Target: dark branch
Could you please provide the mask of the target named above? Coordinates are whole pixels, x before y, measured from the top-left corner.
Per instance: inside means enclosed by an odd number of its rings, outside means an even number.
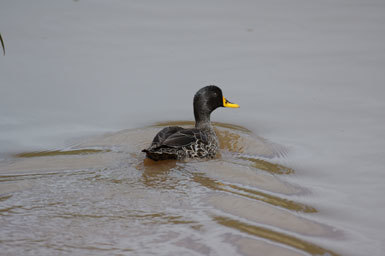
[[[0,34],[0,40],[2,47],[3,51],[3,55],[5,55],[5,48],[3,39],[1,35],[1,32]]]

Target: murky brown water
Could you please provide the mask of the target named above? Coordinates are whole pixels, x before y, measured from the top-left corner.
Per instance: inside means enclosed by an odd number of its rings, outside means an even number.
[[[296,170],[284,165],[286,151],[284,147],[270,142],[253,134],[246,128],[229,124],[215,123],[221,146],[221,153],[215,160],[178,162],[174,161],[154,162],[145,158],[139,150],[145,147],[160,128],[170,125],[192,125],[192,122],[166,122],[139,129],[123,131],[89,139],[64,150],[20,153],[0,166],[0,238],[3,255],[55,255],[60,254],[83,255],[141,255],[145,254],[166,255],[257,255],[291,255],[341,255],[330,246],[333,240],[344,240],[344,232],[324,223],[318,222],[312,217],[319,211],[305,199],[309,189],[291,182],[290,176],[295,175]]]

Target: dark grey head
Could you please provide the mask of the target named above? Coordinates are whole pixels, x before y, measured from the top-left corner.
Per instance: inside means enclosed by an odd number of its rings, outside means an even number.
[[[196,123],[196,127],[201,126],[201,124],[210,122],[210,115],[212,111],[219,107],[227,107],[238,108],[239,106],[228,101],[223,97],[222,90],[218,87],[214,85],[210,85],[202,88],[195,94],[193,103],[194,109],[194,114]]]

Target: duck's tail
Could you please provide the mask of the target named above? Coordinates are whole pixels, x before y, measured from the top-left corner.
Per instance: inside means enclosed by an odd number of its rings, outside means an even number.
[[[171,159],[177,159],[177,155],[165,152],[161,150],[152,149],[148,148],[150,149],[143,149],[142,152],[146,153],[146,156],[151,159],[155,161]]]

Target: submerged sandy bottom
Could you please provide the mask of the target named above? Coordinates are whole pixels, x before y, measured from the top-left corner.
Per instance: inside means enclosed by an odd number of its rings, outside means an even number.
[[[2,252],[6,255],[55,255],[60,254],[83,255],[151,255],[254,255],[257,250],[259,255],[340,255],[341,251],[334,248],[333,241],[348,243],[344,231],[315,220],[318,210],[306,201],[309,189],[293,183],[290,178],[297,171],[284,165],[286,148],[254,135],[245,128],[229,124],[217,123],[216,128],[221,142],[221,152],[216,159],[208,161],[190,161],[180,162],[172,161],[154,162],[144,157],[140,150],[148,145],[151,139],[160,128],[170,125],[191,125],[191,122],[170,122],[133,130],[126,130],[90,139],[66,149],[54,151],[20,153],[0,166],[0,237]]]

